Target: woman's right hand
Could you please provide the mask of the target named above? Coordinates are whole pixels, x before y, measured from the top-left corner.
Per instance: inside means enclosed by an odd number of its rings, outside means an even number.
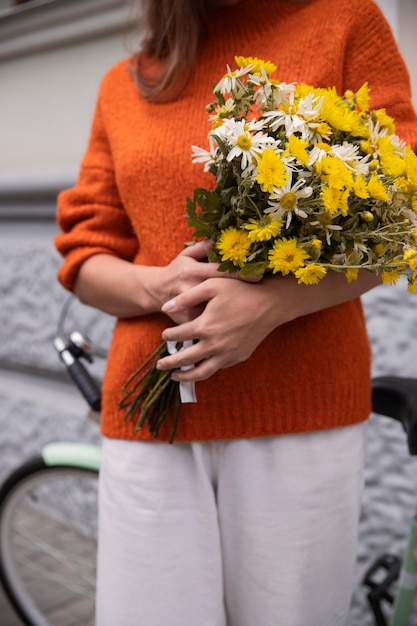
[[[128,318],[160,312],[163,305],[168,301],[212,277],[237,278],[237,274],[229,274],[217,271],[218,263],[203,263],[213,242],[206,240],[183,249],[167,266],[156,266],[138,265],[109,254],[97,254],[87,258],[81,266],[74,285],[74,292],[83,304],[95,307],[111,315],[121,318]],[[170,315],[175,323],[183,323],[195,318],[204,308],[204,303],[198,306]]]

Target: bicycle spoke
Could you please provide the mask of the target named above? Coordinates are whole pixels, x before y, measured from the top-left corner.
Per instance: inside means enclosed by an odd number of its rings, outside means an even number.
[[[34,624],[51,625],[58,623],[67,626],[78,625],[89,626],[94,624],[96,537],[97,515],[97,474],[75,468],[56,468],[52,467],[27,479],[11,500],[8,516],[2,515],[2,547],[7,553],[2,557],[19,603],[23,605],[25,612],[38,615]]]

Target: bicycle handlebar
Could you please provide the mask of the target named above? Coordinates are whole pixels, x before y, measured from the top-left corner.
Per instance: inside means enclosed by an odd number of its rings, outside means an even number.
[[[101,407],[101,390],[96,380],[90,374],[84,366],[79,360],[80,356],[85,356],[81,351],[75,355],[68,341],[60,335],[54,338],[54,346],[72,379],[90,406],[95,411],[100,411]]]
[[[373,378],[372,383],[372,404],[373,412],[382,415],[393,418],[401,423],[407,435],[408,446],[410,455],[417,455],[417,378],[405,378],[394,376],[386,376]]]

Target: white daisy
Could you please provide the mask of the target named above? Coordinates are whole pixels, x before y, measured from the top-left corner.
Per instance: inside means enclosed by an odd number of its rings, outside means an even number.
[[[289,176],[289,182],[280,188],[274,188],[274,192],[270,199],[269,208],[265,209],[265,213],[273,213],[275,218],[278,219],[286,215],[286,229],[291,223],[293,214],[305,219],[308,214],[298,206],[298,200],[310,197],[313,192],[313,188],[309,186],[305,186],[305,178],[300,178],[292,185],[292,175],[291,170],[287,168]]]
[[[282,110],[274,111],[267,111],[264,115],[268,120],[270,127],[273,132],[284,125],[287,136],[296,133],[300,134],[302,139],[314,144],[320,141],[329,140],[331,135],[331,129],[328,124],[324,124],[320,114],[320,110],[323,102],[323,98],[319,98],[313,94],[309,94],[300,100],[297,104],[290,104],[286,111]],[[289,94],[290,101],[293,101],[292,94]]]
[[[192,163],[204,163],[203,171],[206,172],[210,171],[210,167],[217,164],[219,156],[222,155],[218,147],[213,138],[209,134],[209,151],[194,145],[192,147]]]
[[[260,74],[249,74],[248,81],[257,88],[255,95],[255,102],[263,107],[268,106],[268,109],[273,110],[277,109],[282,104],[287,105],[290,101],[296,87],[295,83],[288,84],[284,82],[278,83],[269,80],[268,75],[262,67]]]
[[[275,140],[260,130],[264,125],[262,121],[257,121],[253,119],[249,122],[242,120],[226,119],[222,125],[213,132],[214,136],[219,136],[219,138],[228,144],[231,148],[227,156],[227,160],[231,161],[235,158],[241,157],[241,166],[244,171],[249,166],[254,166],[253,162],[256,155],[260,154],[265,147],[273,147],[277,144]]]
[[[388,129],[385,127],[381,127],[379,121],[374,123],[371,117],[370,117],[367,124],[369,131],[369,137],[367,141],[368,145],[368,151],[374,158],[378,158],[378,142],[379,138],[386,136],[388,133]]]
[[[329,150],[328,149],[324,149],[321,147],[316,145],[310,150],[309,155],[309,159],[307,165],[308,168],[311,168],[317,161],[320,162],[325,155],[329,154]]]
[[[319,221],[318,220],[316,221],[312,221],[309,223],[313,226],[317,226],[323,228],[325,232],[326,241],[329,246],[331,245],[331,238],[334,231],[338,231],[342,230],[342,226],[334,224],[323,224]]]
[[[305,120],[295,114],[287,112],[283,110],[277,110],[275,111],[266,111],[262,117],[266,119],[269,127],[272,132],[276,132],[280,127],[284,126],[287,137],[295,133],[302,133],[305,125]]]
[[[346,167],[358,175],[362,173],[363,177],[369,173],[369,162],[371,158],[371,155],[361,155],[359,151],[359,147],[349,143],[350,142],[345,142],[342,144],[337,144],[329,145],[327,149],[323,149],[322,147],[316,145],[310,152],[307,167],[311,168],[316,161],[320,162],[322,158],[326,155],[338,158],[343,161]]]
[[[344,162],[348,166],[349,162],[352,162],[358,159],[359,151],[359,147],[350,143],[345,141],[343,144],[334,144],[331,148],[329,152],[330,155],[338,158]]]
[[[208,117],[209,121],[213,124],[218,124],[218,123],[222,124],[224,119],[228,118],[232,113],[235,106],[235,102],[232,98],[228,98],[223,105],[217,105],[214,110],[213,114]]]
[[[223,96],[228,93],[231,93],[237,89],[239,78],[247,74],[251,66],[244,68],[236,69],[233,72],[228,64],[226,73],[213,89],[213,93],[221,93]]]

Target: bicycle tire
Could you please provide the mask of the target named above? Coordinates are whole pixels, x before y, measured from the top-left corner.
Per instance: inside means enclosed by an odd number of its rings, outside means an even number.
[[[22,621],[29,626],[53,626],[61,621],[64,614],[66,624],[88,626],[94,623],[97,526],[97,482],[98,472],[94,469],[69,465],[49,465],[39,456],[28,461],[14,471],[0,488],[0,578],[7,596]]]

